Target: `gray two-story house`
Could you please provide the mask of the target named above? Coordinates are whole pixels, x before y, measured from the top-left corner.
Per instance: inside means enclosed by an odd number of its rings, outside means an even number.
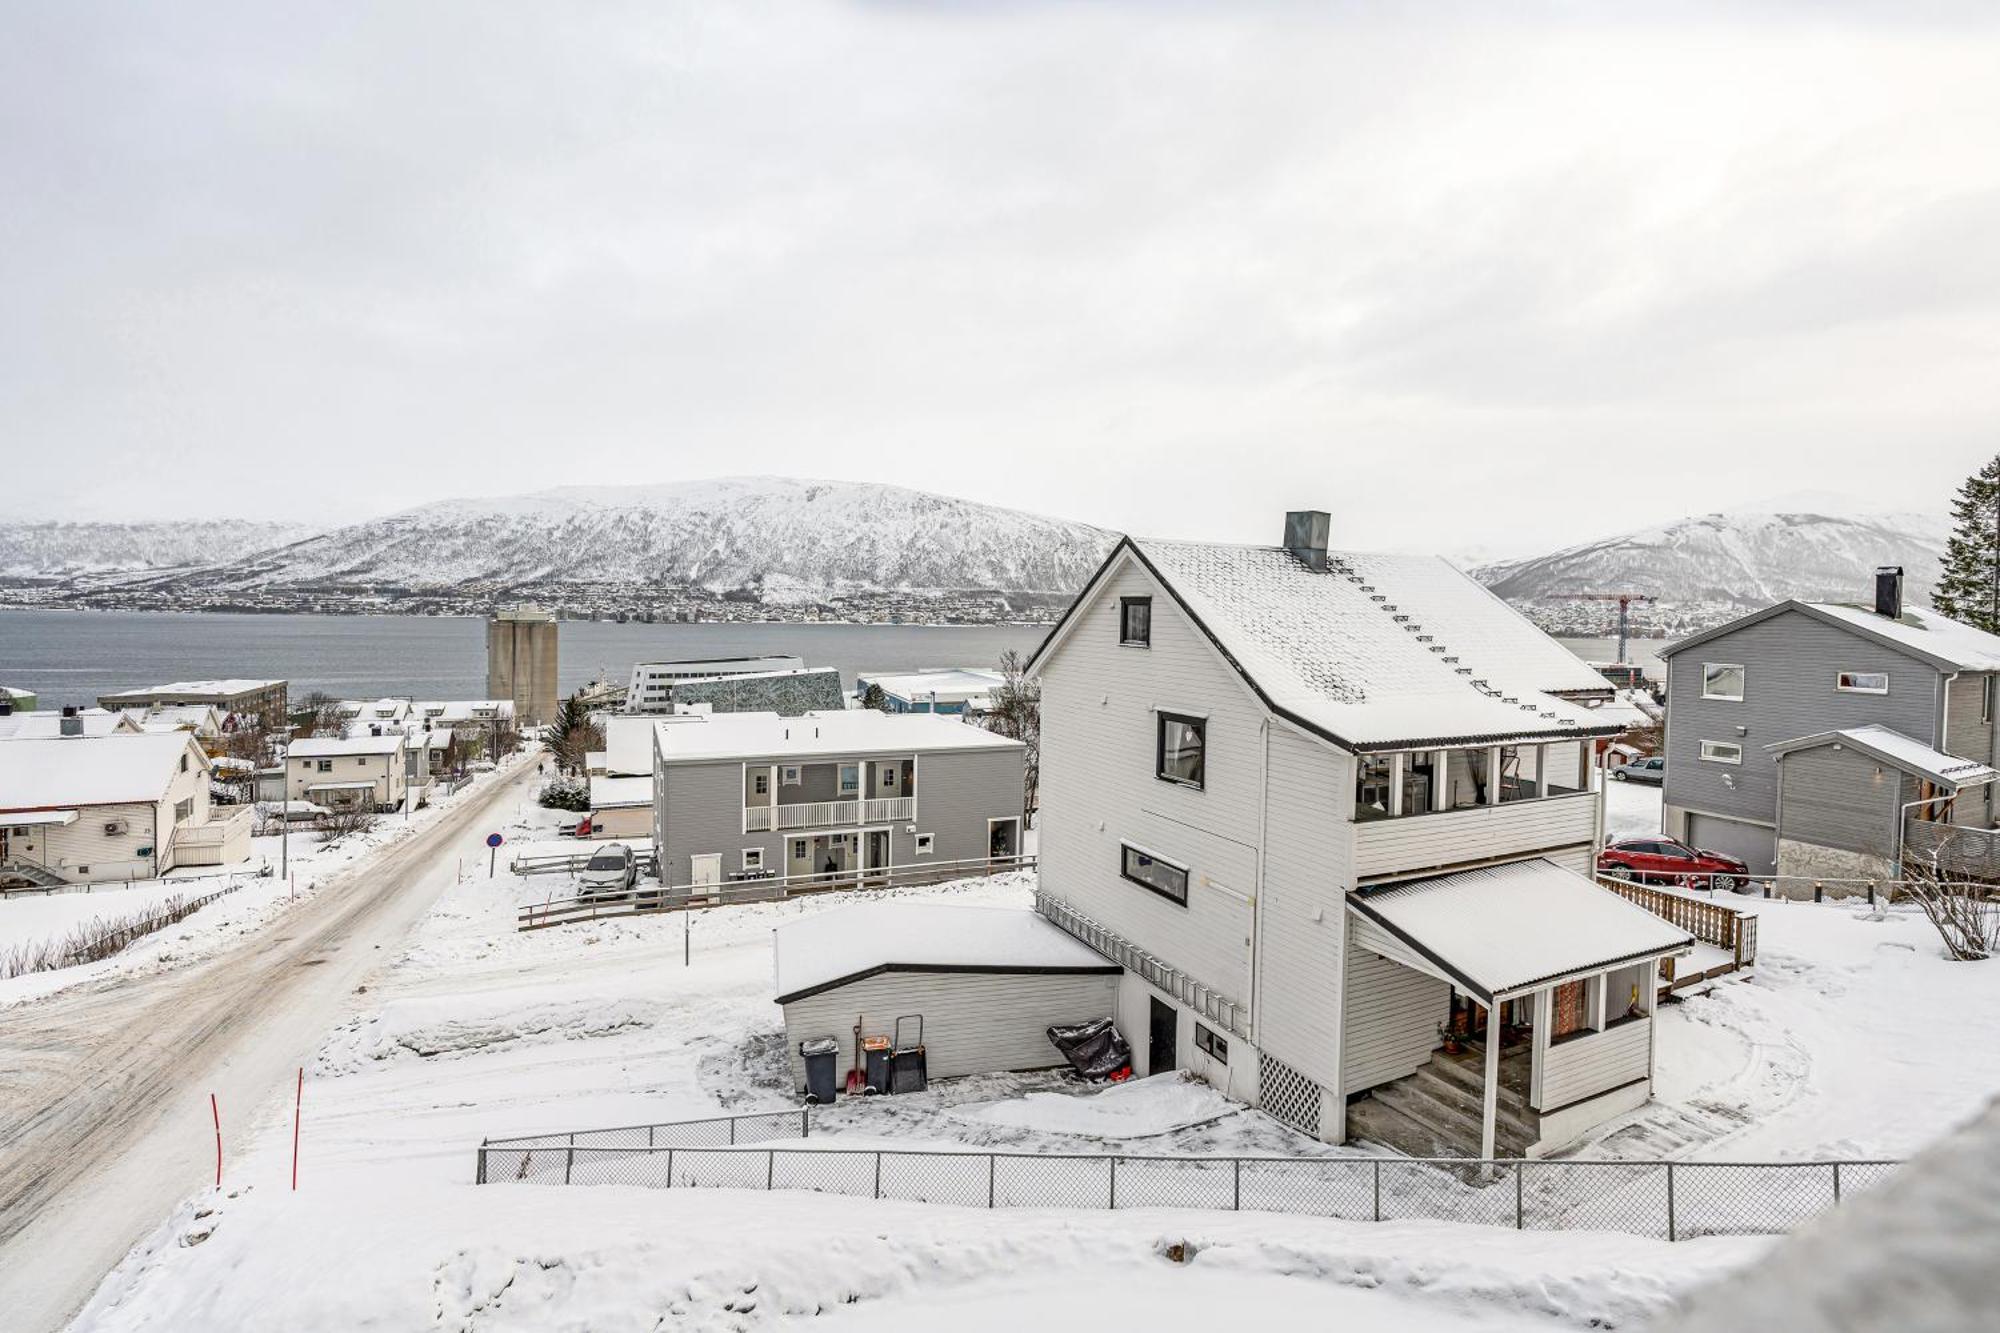
[[[1880,570],[1872,606],[1786,601],[1676,643],[1660,654],[1668,665],[1663,832],[1690,844],[1742,857],[1755,875],[1778,875],[1786,892],[1810,895],[1813,877],[1853,883],[1896,878],[1912,848],[1933,848],[1948,839],[1961,854],[1995,823],[1995,694],[2000,674],[2000,637],[1903,604],[1901,569]]]
[[[1589,879],[1602,822],[1597,745],[1622,728],[1589,707],[1610,690],[1588,666],[1441,558],[1329,551],[1327,514],[1290,514],[1282,546],[1245,546],[1130,538],[1121,541],[1031,660],[1042,689],[1039,911],[1121,968],[1114,1009],[1141,1075],[1183,1068],[1303,1131],[1331,1141],[1364,1136],[1408,1151],[1530,1155],[1551,1151],[1649,1098],[1658,960],[1690,949],[1689,935]]]

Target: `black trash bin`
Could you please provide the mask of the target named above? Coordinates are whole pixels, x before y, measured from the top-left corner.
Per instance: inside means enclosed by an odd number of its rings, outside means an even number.
[[[926,1091],[927,1087],[927,1058],[923,1038],[923,1019],[921,1014],[897,1017],[895,1024],[895,1038],[890,1059],[890,1092],[898,1094]],[[914,1023],[913,1033],[905,1027],[906,1023]]]
[[[864,1091],[868,1094],[887,1094],[890,1090],[891,1044],[888,1038],[880,1036],[870,1036],[862,1042],[865,1064],[865,1076]]]
[[[835,1037],[827,1036],[801,1042],[799,1049],[806,1069],[806,1094],[809,1102],[827,1104],[834,1103],[837,1086],[836,1068],[839,1045]]]

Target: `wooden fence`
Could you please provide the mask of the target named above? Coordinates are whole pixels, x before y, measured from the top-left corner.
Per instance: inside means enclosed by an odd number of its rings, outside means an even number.
[[[1600,885],[1692,934],[1699,941],[1728,953],[1730,961],[1703,968],[1677,967],[1678,959],[1664,962],[1662,993],[1754,965],[1757,948],[1757,915],[1727,903],[1696,898],[1685,893],[1599,875]]]
[[[962,879],[988,877],[1033,868],[1037,861],[1032,855],[915,864],[866,870],[853,870],[748,879],[714,884],[640,887],[627,891],[583,895],[524,906],[518,910],[517,929],[523,931],[611,917],[694,910],[836,892],[921,886]]]

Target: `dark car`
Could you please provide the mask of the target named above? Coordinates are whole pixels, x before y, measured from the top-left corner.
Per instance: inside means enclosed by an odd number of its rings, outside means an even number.
[[[1642,883],[1670,883],[1689,887],[1734,890],[1746,885],[1749,878],[1748,866],[1743,860],[1662,837],[1638,837],[1617,840],[1599,851],[1596,863],[1599,873]]]
[[[1609,775],[1616,780],[1657,784],[1663,784],[1665,771],[1665,759],[1659,755],[1637,759],[1609,768]]]

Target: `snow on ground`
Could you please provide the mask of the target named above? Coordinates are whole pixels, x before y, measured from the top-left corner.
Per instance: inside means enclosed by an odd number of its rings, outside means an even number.
[[[795,1314],[837,1313],[851,1323],[877,1311],[896,1328],[939,1311],[1020,1310],[1055,1327],[1101,1327],[1108,1311],[1155,1310],[1166,1325],[1209,1327],[1230,1292],[1239,1320],[1319,1312],[1355,1325],[1447,1329],[1634,1324],[1671,1307],[1690,1286],[1763,1253],[1761,1239],[1666,1244],[1591,1232],[1548,1233],[1404,1222],[1365,1226],[1289,1216],[969,1210],[798,1194],[471,1185],[480,1139],[795,1106],[772,986],[771,930],[830,904],[822,899],[583,923],[523,934],[512,930],[517,905],[571,892],[566,876],[467,878],[448,890],[357,1017],[331,1035],[307,1067],[299,1194],[289,1192],[290,1105],[268,1107],[253,1152],[229,1168],[224,1195],[194,1198],[110,1277],[77,1326],[88,1331],[205,1326],[531,1328],[767,1327]],[[1838,904],[1763,903],[1760,968],[1664,1010],[1659,1036],[1660,1101],[1603,1130],[1579,1155],[1772,1157],[1905,1154],[1967,1117],[2000,1082],[2000,965],[1949,963],[1922,918]],[[1092,1090],[1057,1072],[944,1080],[922,1095],[846,1100],[815,1112],[811,1147],[1282,1154],[1377,1152],[1320,1145],[1172,1076]],[[1032,883],[1026,875],[870,895],[870,900],[1025,906]],[[506,834],[524,838],[545,812],[529,811]]]
[[[1637,836],[1660,835],[1663,791],[1660,786],[1628,781],[1606,781],[1604,785],[1605,799],[1605,835],[1607,840]]]
[[[84,982],[155,971],[208,955],[281,917],[289,906],[317,892],[322,884],[367,856],[406,837],[500,779],[497,771],[483,774],[456,795],[435,800],[410,816],[383,816],[374,829],[323,845],[313,833],[294,830],[289,838],[289,859],[282,857],[278,836],[252,838],[252,854],[244,865],[195,874],[180,873],[116,888],[0,897],[0,947],[67,934],[71,927],[99,916],[118,914],[175,896],[194,899],[234,885],[235,891],[175,924],[135,940],[117,955],[99,961],[0,981],[0,1009]],[[516,819],[553,814],[523,805]],[[289,879],[276,874],[281,862],[289,866]],[[116,895],[120,903],[114,913],[105,908]]]

